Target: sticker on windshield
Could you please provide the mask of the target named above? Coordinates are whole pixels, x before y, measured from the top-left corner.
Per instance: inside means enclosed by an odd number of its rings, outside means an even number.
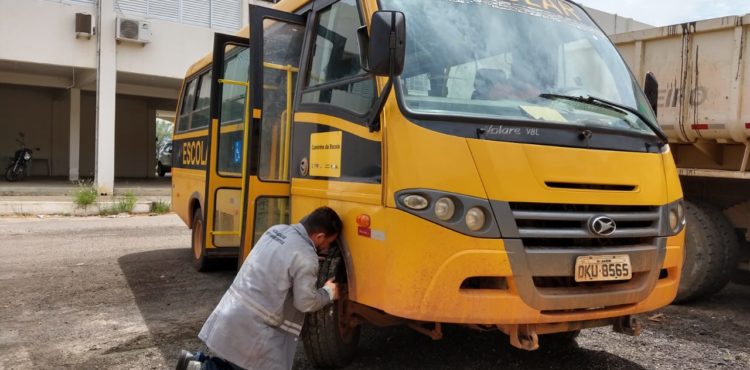
[[[447,0],[450,2],[462,4],[479,4],[495,8],[558,21],[571,21],[579,26],[591,29],[597,30],[596,28],[582,9],[564,0]]]
[[[558,122],[568,122],[558,111],[552,108],[539,106],[520,106],[521,109],[534,119],[538,120]]]

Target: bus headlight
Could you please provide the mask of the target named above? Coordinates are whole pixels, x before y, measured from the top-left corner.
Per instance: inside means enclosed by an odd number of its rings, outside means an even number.
[[[435,204],[434,211],[437,218],[443,221],[447,221],[453,218],[455,211],[455,204],[450,198],[444,197],[438,200]]]
[[[404,196],[403,201],[404,205],[414,210],[423,210],[427,208],[429,204],[428,200],[424,197],[420,195],[409,195],[405,197]]]
[[[420,188],[421,189],[405,189],[395,193],[395,202],[398,209],[459,233],[473,237],[486,238],[501,238],[500,230],[494,214],[494,205],[487,199],[437,190]],[[662,216],[663,228],[667,228],[666,223],[666,213]],[[500,211],[503,211],[502,204],[498,204]]]
[[[472,231],[479,231],[485,226],[485,222],[486,218],[485,213],[481,208],[477,207],[473,207],[467,211],[465,218],[465,222],[467,227]]]
[[[670,232],[674,235],[678,234],[684,227],[686,222],[684,205],[682,200],[678,200],[669,206],[668,217]]]
[[[672,209],[669,213],[669,219],[670,227],[673,232],[676,230],[679,225],[678,223],[679,219],[678,218],[676,209]]]

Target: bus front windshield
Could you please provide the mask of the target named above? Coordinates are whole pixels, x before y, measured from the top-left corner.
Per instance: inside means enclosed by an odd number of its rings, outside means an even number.
[[[518,121],[549,121],[557,123],[596,126],[653,134],[644,118],[652,124],[656,121],[642,93],[613,45],[580,8],[564,0],[381,0],[384,9],[401,11],[406,15],[407,41],[405,68],[400,78],[400,90],[405,108],[414,114],[461,118],[477,117]],[[595,97],[641,112],[641,117],[622,109],[609,109],[601,104],[592,104],[582,99],[565,99],[560,97]]]

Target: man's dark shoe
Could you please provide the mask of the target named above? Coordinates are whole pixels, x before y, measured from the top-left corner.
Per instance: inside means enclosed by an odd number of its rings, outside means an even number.
[[[177,364],[175,369],[178,370],[187,370],[189,362],[194,359],[194,355],[192,353],[182,349],[178,358]]]

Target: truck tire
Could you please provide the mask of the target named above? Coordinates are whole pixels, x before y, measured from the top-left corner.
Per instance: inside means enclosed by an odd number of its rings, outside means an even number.
[[[191,239],[191,246],[193,261],[193,265],[197,271],[202,272],[208,271],[210,268],[210,259],[206,257],[205,247],[203,241],[203,236],[205,224],[204,223],[202,213],[200,208],[196,208],[193,215]]]
[[[703,202],[685,202],[687,220],[684,259],[681,278],[677,296],[675,303],[683,303],[709,296],[717,292],[727,285],[736,270],[740,251],[740,245],[733,227],[717,207]]]
[[[315,367],[324,368],[335,368],[347,366],[354,358],[359,340],[360,332],[360,326],[346,327],[342,325],[340,319],[342,315],[343,306],[347,299],[345,269],[340,252],[337,247],[332,247],[331,251],[321,264],[317,281],[319,288],[332,277],[336,277],[336,281],[339,285],[340,299],[316,312],[308,314],[302,336],[306,357]]]

